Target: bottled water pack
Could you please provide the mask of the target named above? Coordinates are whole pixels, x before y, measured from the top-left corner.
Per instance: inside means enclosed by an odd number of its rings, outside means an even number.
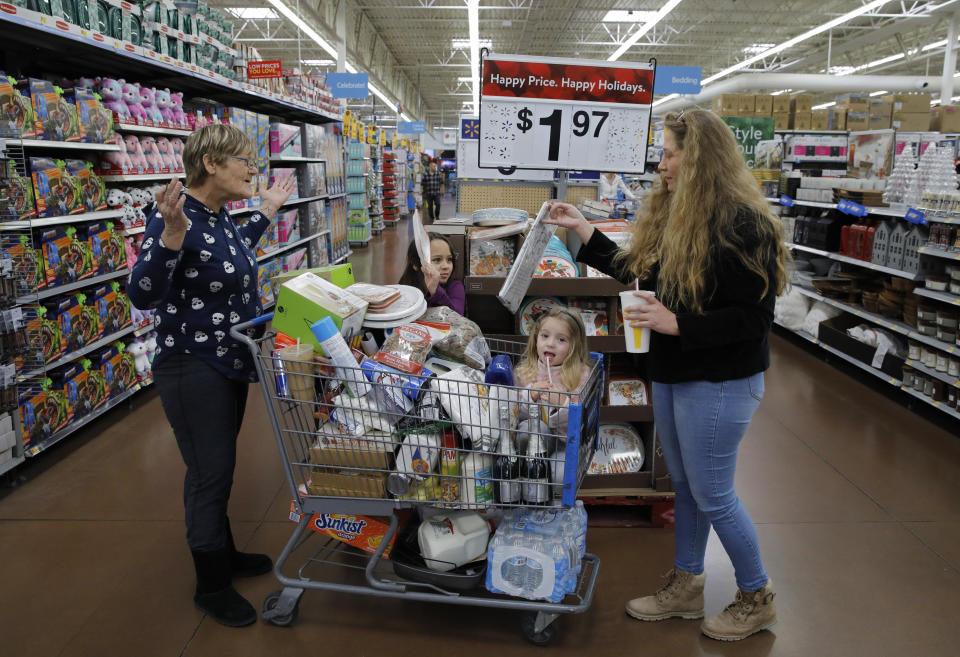
[[[486,586],[489,591],[534,600],[561,601],[567,594],[575,591],[585,550],[587,515],[582,503],[577,501],[576,506],[568,509],[552,508],[525,508],[513,509],[505,513],[503,519],[488,546],[488,561]]]

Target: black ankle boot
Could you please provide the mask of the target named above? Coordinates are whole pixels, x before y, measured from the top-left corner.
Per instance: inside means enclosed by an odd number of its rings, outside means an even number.
[[[237,551],[232,534],[229,519],[225,518],[226,538],[226,548],[229,552],[230,556],[231,572],[233,577],[251,577],[261,575],[273,570],[273,562],[267,555],[256,553],[246,553]]]
[[[227,548],[210,552],[192,551],[197,577],[197,584],[194,599],[196,606],[216,621],[226,626],[235,627],[250,625],[256,621],[258,615],[254,609],[231,585],[231,568],[230,555]]]

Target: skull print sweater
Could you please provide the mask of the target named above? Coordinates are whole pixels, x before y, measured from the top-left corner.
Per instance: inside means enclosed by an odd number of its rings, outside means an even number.
[[[252,248],[269,224],[269,219],[260,212],[253,213],[247,223],[238,227],[224,207],[217,214],[187,193],[183,211],[190,223],[180,251],[167,248],[160,239],[165,224],[155,204],[149,211],[140,255],[130,274],[127,291],[133,305],[141,309],[156,309],[157,348],[154,365],[174,353],[189,353],[201,359],[230,379],[255,382],[256,374],[250,349],[231,338],[229,331],[236,324],[249,321],[262,314],[259,296],[256,256]],[[257,329],[247,329],[254,338],[257,334]]]

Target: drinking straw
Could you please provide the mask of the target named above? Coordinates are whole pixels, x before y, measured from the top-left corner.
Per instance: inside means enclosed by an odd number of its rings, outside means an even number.
[[[553,385],[552,376],[550,368],[550,358],[548,355],[546,358],[547,367],[548,381],[552,388]]]

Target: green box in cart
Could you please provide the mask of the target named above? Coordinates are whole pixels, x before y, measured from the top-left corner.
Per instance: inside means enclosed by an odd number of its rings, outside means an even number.
[[[276,291],[280,285],[305,273],[310,273],[320,277],[332,283],[340,288],[347,288],[355,282],[351,263],[342,263],[344,264],[331,265],[314,268],[301,269],[284,273],[272,279],[272,285]]]
[[[273,327],[291,337],[312,345],[318,353],[324,353],[317,340],[309,328],[322,317],[330,316],[340,331],[347,339],[360,332],[363,319],[368,303],[362,299],[313,273],[306,272],[282,283],[278,289],[274,288],[277,300],[273,321]]]

